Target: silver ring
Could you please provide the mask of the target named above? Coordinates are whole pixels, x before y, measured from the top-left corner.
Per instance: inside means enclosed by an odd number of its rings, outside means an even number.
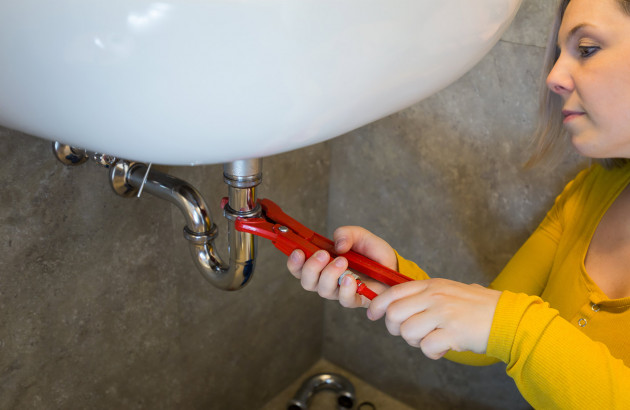
[[[343,278],[347,275],[351,275],[356,280],[360,280],[359,276],[356,274],[348,270],[347,270],[339,277],[338,282],[338,284],[341,285]]]

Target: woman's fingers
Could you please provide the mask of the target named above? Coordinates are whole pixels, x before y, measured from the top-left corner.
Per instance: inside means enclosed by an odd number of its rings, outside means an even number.
[[[394,250],[386,241],[363,228],[355,226],[346,226],[336,229],[333,235],[333,239],[335,243],[335,252],[342,254],[352,250],[373,260],[391,269],[397,270],[397,259]]]
[[[357,286],[356,279],[348,274],[338,287],[338,279],[348,267],[348,261],[341,256],[331,261],[330,255],[322,249],[306,260],[303,252],[298,250],[292,253],[288,260],[287,265],[291,273],[300,280],[304,290],[317,291],[320,296],[329,299],[338,299],[343,307],[368,306],[368,317],[373,321],[385,316],[386,329],[393,335],[400,335],[411,346],[419,347],[427,357],[434,359],[440,358],[449,350],[463,351],[468,350],[479,353],[485,353],[495,308],[501,293],[475,285],[469,285],[442,279],[433,279],[407,282],[387,289],[383,284],[368,280],[366,284],[379,295],[370,303],[366,298],[356,294]],[[341,236],[350,233],[348,243],[356,244],[354,235],[367,235],[359,229],[350,227],[346,230],[341,230]],[[372,245],[377,244],[373,239],[366,236]]]
[[[441,321],[439,315],[432,314],[432,312],[426,310],[411,316],[398,325],[400,335],[410,346],[420,348],[425,355],[432,359],[439,359],[447,352],[452,349],[457,350],[452,344],[453,339],[449,334],[450,330],[444,329],[440,327]]]
[[[350,275],[346,275],[342,280],[339,289],[339,302],[343,307],[352,308],[360,307],[364,303],[360,295],[356,293],[358,285],[354,277]]]
[[[346,259],[342,257],[336,258],[322,270],[317,287],[317,291],[319,295],[327,299],[335,300],[339,298],[339,293],[338,278],[347,270],[348,264]]]
[[[394,286],[386,290],[373,300],[368,309],[367,316],[372,320],[378,320],[386,314],[391,304],[397,301],[410,296],[415,295],[423,291],[428,285],[428,281],[412,281]]]
[[[287,267],[291,274],[298,279],[301,279],[302,273],[302,268],[305,261],[305,255],[303,251],[298,249],[293,251],[289,257],[287,261]]]
[[[411,296],[403,298],[392,303],[388,309],[385,319],[385,323],[388,330],[392,335],[400,335],[410,344],[417,346],[414,342],[416,338],[419,340],[439,323],[429,319],[428,315],[420,315],[426,312],[426,306],[420,295],[411,295]],[[423,321],[418,320],[423,318]]]
[[[304,253],[300,250],[296,250],[290,256],[287,262],[287,266],[292,275],[301,280],[302,287],[306,290],[317,292],[321,297],[332,300],[339,300],[342,306],[352,308],[367,305],[368,300],[356,294],[357,286],[356,281],[351,277],[349,277],[350,281],[346,282],[344,286],[339,286],[339,277],[347,270],[348,264],[347,259],[343,257],[338,257],[331,261],[328,253],[324,251],[318,251],[310,258],[306,260]]]
[[[287,267],[293,276],[299,279],[304,290],[317,292],[321,296],[327,299],[338,299],[343,307],[356,307],[363,306],[367,307],[370,303],[369,299],[356,294],[357,282],[353,279],[340,286],[338,279],[348,268],[348,260],[342,256],[332,259],[326,251],[320,250],[307,259],[303,251],[297,249],[289,257],[287,261]],[[372,234],[363,228],[350,226],[337,229],[334,235],[336,252],[342,254],[347,252],[351,249],[390,268],[397,268],[397,261],[395,252],[384,240]],[[367,278],[364,282],[369,288],[377,293],[382,292],[387,286]]]
[[[399,335],[412,346],[420,347],[427,356],[434,359],[442,356],[448,350],[464,351],[468,350],[478,353],[484,353],[486,349],[495,309],[501,292],[485,288],[478,285],[468,285],[441,279],[429,279],[431,280],[410,282],[392,287],[374,299],[368,309],[368,318],[375,320],[385,316],[385,323],[388,330],[392,335]]]
[[[442,357],[450,350],[459,350],[450,345],[450,341],[454,338],[450,335],[448,330],[437,328],[429,333],[421,339],[419,345],[424,355],[431,359],[436,360]]]
[[[329,254],[325,251],[319,250],[311,257],[307,259],[302,268],[300,281],[303,288],[309,291],[316,291],[319,283],[320,274],[330,260]]]

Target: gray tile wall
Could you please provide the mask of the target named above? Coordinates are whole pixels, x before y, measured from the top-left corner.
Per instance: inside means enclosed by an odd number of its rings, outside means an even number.
[[[572,155],[553,172],[540,169],[525,171],[522,166],[536,119],[539,76],[548,29],[554,12],[554,3],[546,0],[525,0],[513,25],[487,57],[459,81],[437,94],[403,111],[332,141],[332,160],[329,214],[329,233],[339,225],[362,225],[386,239],[404,256],[415,261],[431,275],[472,283],[488,284],[537,225],[565,183],[581,165]],[[366,319],[364,309],[346,310],[333,303],[325,303],[324,355],[326,359],[352,370],[370,383],[418,408],[517,408],[526,406],[501,365],[479,369],[425,358],[419,349],[412,348],[386,332],[383,322],[371,323]]]
[[[289,279],[282,254],[265,241],[260,243],[259,268],[253,281],[241,292],[224,292],[211,287],[195,269],[182,234],[184,220],[176,208],[147,194],[138,200],[116,197],[107,184],[107,171],[91,163],[68,169],[53,159],[50,142],[0,128],[0,313],[0,409],[195,409],[254,409],[268,401],[322,356],[322,303],[317,296],[303,292],[298,283]],[[271,197],[290,213],[322,232],[325,228],[330,148],[325,143],[288,154],[265,159],[261,197]],[[173,167],[170,172],[197,187],[209,203],[225,237],[225,226],[218,204],[227,191],[223,183],[221,166]]]

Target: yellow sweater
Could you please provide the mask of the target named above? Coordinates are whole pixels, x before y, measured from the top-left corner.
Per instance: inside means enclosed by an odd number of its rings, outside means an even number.
[[[567,185],[541,224],[492,283],[491,288],[503,291],[495,312],[486,356],[469,353],[448,352],[447,359],[474,365],[490,364],[499,360],[507,363],[507,374],[514,379],[522,395],[533,407],[543,409],[630,409],[630,298],[610,300],[589,277],[584,266],[585,256],[596,227],[606,211],[630,181],[630,165],[607,171],[599,165],[594,165],[580,173]],[[428,279],[427,275],[413,263],[398,256],[400,273],[415,279]]]

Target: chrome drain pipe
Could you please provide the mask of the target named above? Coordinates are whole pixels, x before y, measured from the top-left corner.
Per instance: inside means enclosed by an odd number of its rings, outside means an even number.
[[[333,390],[337,395],[337,408],[340,410],[353,408],[356,400],[354,385],[346,378],[338,374],[332,373],[318,373],[305,380],[294,396],[287,404],[287,410],[307,410],[310,400],[314,395],[323,390]]]
[[[178,207],[185,217],[184,237],[188,240],[191,253],[198,269],[206,279],[216,287],[225,290],[237,290],[245,286],[253,276],[257,251],[257,237],[251,234],[236,231],[234,221],[240,217],[261,217],[261,209],[256,197],[256,188],[262,181],[262,159],[258,158],[231,162],[224,165],[224,180],[228,187],[228,198],[224,206],[224,214],[228,221],[228,242],[229,262],[225,264],[214,244],[218,229],[212,220],[210,210],[201,194],[187,182],[170,175],[155,170],[143,163],[131,162],[108,155],[91,152],[54,141],[52,148],[55,157],[66,166],[75,166],[86,162],[90,157],[97,163],[109,169],[110,184],[115,193],[123,197],[139,196],[143,191],[172,203]]]
[[[216,248],[214,241],[218,234],[216,226],[212,220],[210,210],[201,194],[187,182],[167,174],[150,169],[144,164],[119,162],[110,170],[110,181],[115,191],[122,196],[132,196],[141,189],[157,197],[168,201],[177,206],[185,217],[184,237],[189,241],[189,247],[194,261],[198,269],[205,278],[216,287],[223,290],[238,290],[245,286],[251,278],[254,272],[257,249],[257,239],[254,235],[237,231],[234,227],[234,220],[239,217],[258,217],[261,213],[256,197],[256,187],[262,182],[262,159],[255,159],[232,162],[224,165],[224,179],[228,186],[228,200],[224,207],[224,213],[228,221],[228,241],[229,263],[225,263]]]

